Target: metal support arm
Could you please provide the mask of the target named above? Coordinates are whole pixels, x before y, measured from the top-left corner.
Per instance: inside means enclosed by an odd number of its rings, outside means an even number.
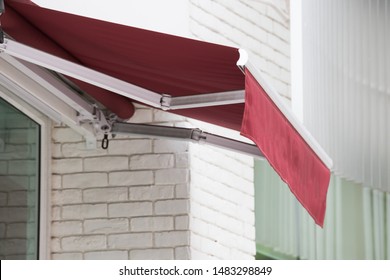
[[[143,135],[148,137],[165,138],[189,141],[196,143],[203,143],[222,148],[227,149],[249,155],[255,157],[260,158],[264,157],[260,150],[254,145],[247,143],[205,132],[199,129],[183,128],[162,126],[139,124],[124,123],[120,122],[113,123],[111,133],[116,134],[128,134]]]

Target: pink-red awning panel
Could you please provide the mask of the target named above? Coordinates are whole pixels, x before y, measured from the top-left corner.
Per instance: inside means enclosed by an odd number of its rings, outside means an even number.
[[[246,70],[246,84],[245,111],[241,130],[241,134],[255,142],[274,169],[287,184],[292,192],[313,218],[318,225],[322,226],[324,221],[326,206],[326,198],[330,177],[330,171],[308,145],[277,107],[248,70]]]

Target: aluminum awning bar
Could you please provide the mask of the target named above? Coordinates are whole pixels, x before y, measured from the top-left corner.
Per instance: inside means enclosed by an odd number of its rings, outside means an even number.
[[[203,107],[214,106],[228,105],[232,104],[245,103],[245,90],[237,90],[239,91],[234,91],[215,93],[201,94],[185,96],[176,97],[168,96],[163,96],[162,101],[162,108],[166,110],[170,110],[183,109]]]
[[[143,136],[161,138],[167,138],[177,140],[183,140],[195,143],[202,143],[230,150],[255,157],[260,158],[264,157],[260,150],[255,145],[205,132],[199,129],[171,127],[163,126],[140,124],[133,124],[129,123],[115,122],[113,124],[111,133],[116,134],[143,135]]]
[[[102,73],[80,65],[55,56],[19,43],[9,39],[4,39],[4,43],[0,47],[1,50],[7,54],[54,71],[77,79],[99,87],[116,93],[154,107],[160,107],[161,95],[137,86],[131,84]]]
[[[4,43],[0,45],[0,51],[12,56],[48,69],[77,79],[121,95],[153,107],[165,110],[172,110],[224,105],[241,103],[245,103],[245,95],[243,90],[224,92],[203,94],[175,97],[168,94],[161,94],[132,84],[105,74],[47,53],[9,39],[4,39]]]

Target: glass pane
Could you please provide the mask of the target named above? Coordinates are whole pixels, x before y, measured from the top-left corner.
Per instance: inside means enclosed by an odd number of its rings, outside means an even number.
[[[38,217],[39,205],[39,170],[40,162],[39,153],[40,145],[39,147],[40,126],[24,114],[0,98],[0,259],[38,259],[38,229],[39,221]]]

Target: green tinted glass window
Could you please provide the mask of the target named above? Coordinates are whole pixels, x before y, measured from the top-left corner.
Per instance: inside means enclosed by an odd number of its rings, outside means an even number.
[[[38,259],[39,199],[39,188],[40,182],[39,173],[40,159],[39,155],[40,147],[40,127],[37,123],[2,99],[0,97],[0,259]]]

